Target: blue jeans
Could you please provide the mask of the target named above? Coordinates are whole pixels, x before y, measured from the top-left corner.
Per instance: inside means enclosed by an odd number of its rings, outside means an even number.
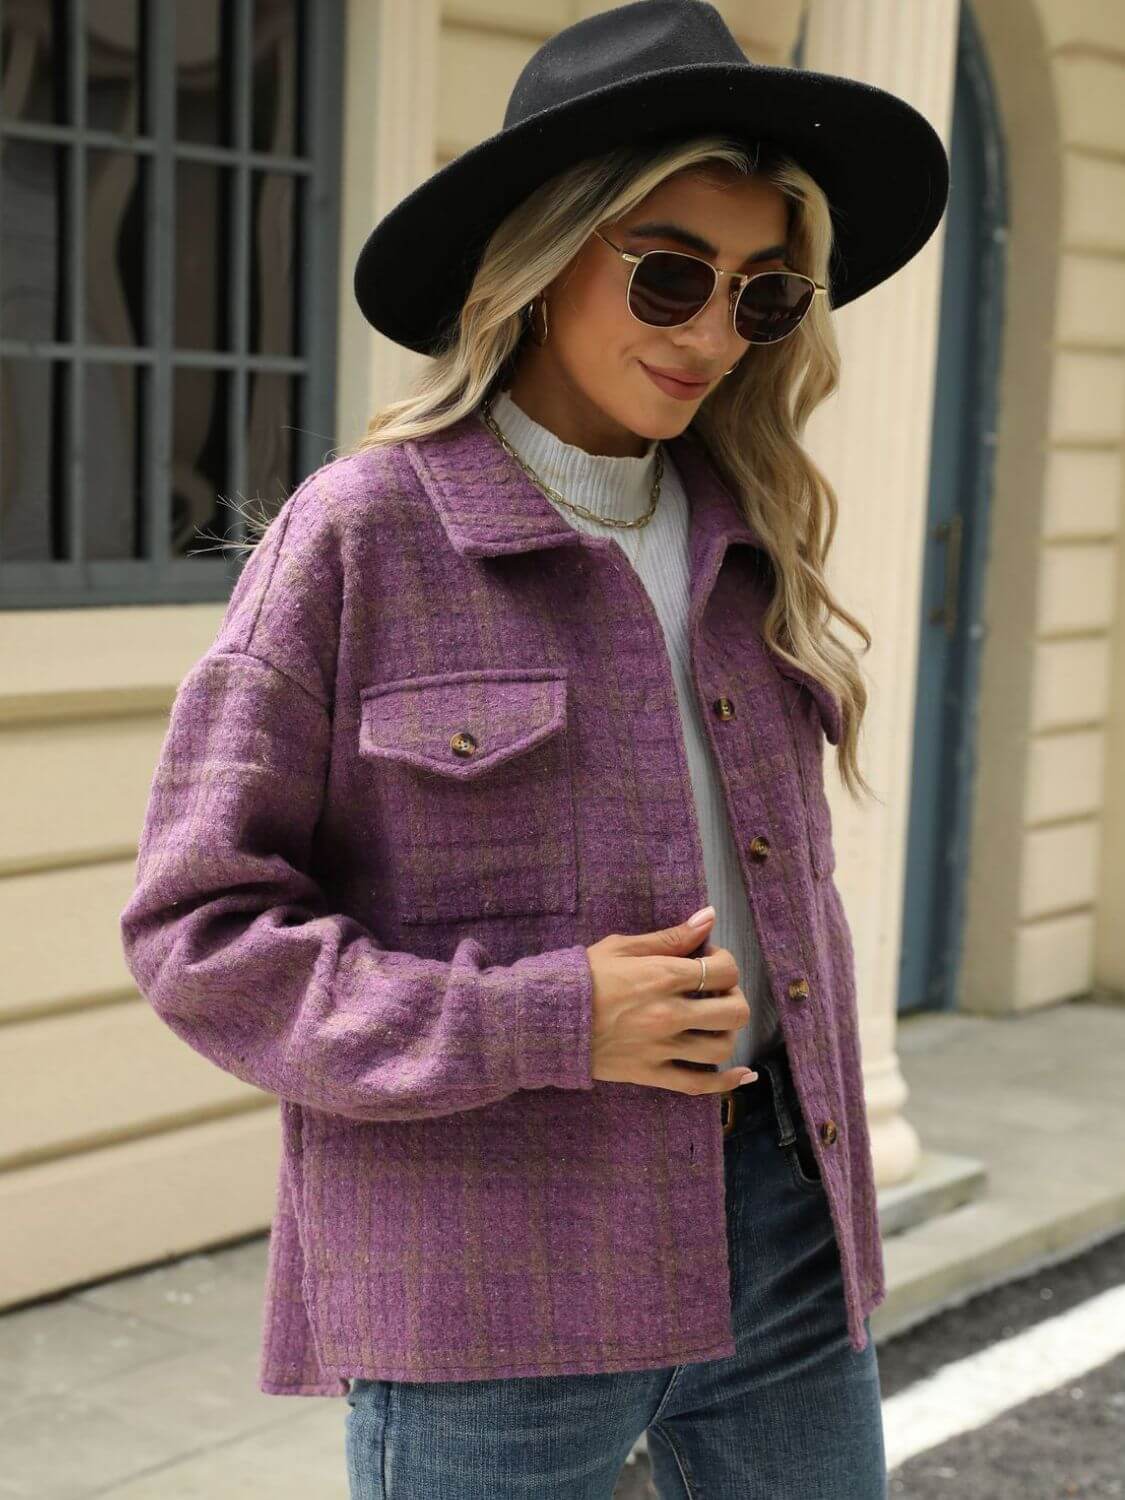
[[[662,1500],[883,1500],[888,1491],[875,1343],[856,1353],[848,1341],[840,1266],[827,1201],[783,1050],[755,1060],[760,1079],[741,1087],[752,1098],[749,1112],[723,1141],[735,1356],[644,1371],[441,1382],[354,1379],[347,1397],[346,1451],[351,1500],[607,1500],[636,1439],[645,1432],[655,1485]]]

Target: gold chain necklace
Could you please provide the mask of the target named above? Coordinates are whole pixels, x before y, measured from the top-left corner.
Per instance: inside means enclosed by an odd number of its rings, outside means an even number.
[[[565,498],[542,480],[525,461],[505,436],[491,414],[492,397],[483,403],[481,412],[482,418],[508,453],[512,456],[528,476],[544,494],[578,514],[602,525],[619,529],[634,529],[646,526],[654,514],[659,500],[663,470],[663,458],[662,445],[657,443],[654,464],[654,472],[649,509],[637,518],[623,520],[605,517]]]

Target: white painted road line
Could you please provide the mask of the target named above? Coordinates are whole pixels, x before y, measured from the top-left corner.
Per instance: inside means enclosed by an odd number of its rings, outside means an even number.
[[[1112,1288],[1067,1311],[963,1359],[954,1361],[884,1401],[882,1407],[888,1470],[965,1431],[985,1425],[1001,1413],[1055,1389],[1125,1351],[1125,1286]]]

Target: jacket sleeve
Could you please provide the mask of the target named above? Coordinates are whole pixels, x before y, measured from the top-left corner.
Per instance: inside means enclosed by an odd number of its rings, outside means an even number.
[[[523,1088],[591,1088],[592,974],[583,944],[493,965],[479,940],[465,936],[447,963],[385,948],[360,922],[337,910],[309,870],[331,747],[331,699],[315,689],[321,638],[301,643],[300,591],[317,575],[292,556],[282,569],[289,661],[270,660],[279,645],[268,580],[286,550],[281,516],[243,569],[219,637],[179,685],[152,780],[138,850],[134,890],[119,919],[128,970],[161,1019],[191,1047],[230,1074],[289,1101],[365,1121],[418,1119],[489,1105]],[[312,602],[323,612],[323,589]]]

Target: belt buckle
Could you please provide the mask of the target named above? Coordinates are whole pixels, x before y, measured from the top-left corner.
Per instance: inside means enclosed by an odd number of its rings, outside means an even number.
[[[733,1131],[735,1122],[735,1103],[733,1091],[722,1091],[721,1096],[721,1110],[720,1114],[723,1136],[727,1136]]]

